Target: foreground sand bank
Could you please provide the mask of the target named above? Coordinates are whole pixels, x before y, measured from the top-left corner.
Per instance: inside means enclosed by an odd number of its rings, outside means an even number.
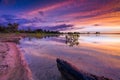
[[[12,42],[0,42],[0,80],[33,80],[32,77],[31,73],[24,59],[24,58],[16,44]]]

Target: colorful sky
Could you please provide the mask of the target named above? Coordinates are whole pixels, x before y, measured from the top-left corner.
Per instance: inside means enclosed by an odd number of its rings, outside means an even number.
[[[120,0],[0,0],[0,24],[6,24],[10,22],[12,22],[10,23],[16,22],[20,24],[20,28],[26,28],[30,27],[33,28],[40,28],[50,30],[69,31],[76,31],[80,32],[85,31],[91,31],[110,32],[120,32]]]

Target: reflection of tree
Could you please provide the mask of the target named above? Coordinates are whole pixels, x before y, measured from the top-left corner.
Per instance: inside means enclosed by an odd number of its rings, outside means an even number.
[[[79,40],[79,35],[77,34],[70,34],[66,35],[66,44],[67,44],[72,47],[75,45],[78,45],[79,43],[78,38]]]
[[[35,34],[29,34],[23,38],[26,38],[27,37],[30,42],[33,38],[38,39],[48,38],[53,37],[59,37],[61,35],[59,34],[53,34],[55,35],[49,34],[44,34],[46,35],[37,33]]]

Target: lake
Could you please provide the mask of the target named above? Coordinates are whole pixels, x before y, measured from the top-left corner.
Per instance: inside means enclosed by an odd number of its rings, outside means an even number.
[[[56,58],[60,58],[69,62],[76,66],[79,70],[82,70],[86,72],[94,74],[99,76],[103,76],[114,79],[115,80],[120,80],[120,35],[97,35],[93,34],[79,35],[72,35],[70,34],[68,35],[50,36],[41,38],[29,37],[24,38],[20,40],[20,42],[19,46],[21,49],[25,58],[26,62],[27,62],[32,73],[33,77],[34,80],[62,80],[60,73],[57,68],[56,62]]]

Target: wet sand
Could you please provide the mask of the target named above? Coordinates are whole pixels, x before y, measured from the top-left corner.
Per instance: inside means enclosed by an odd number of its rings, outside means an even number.
[[[32,77],[31,73],[28,67],[26,62],[25,62],[24,58],[16,44],[12,42],[0,42],[0,80],[33,80]]]

